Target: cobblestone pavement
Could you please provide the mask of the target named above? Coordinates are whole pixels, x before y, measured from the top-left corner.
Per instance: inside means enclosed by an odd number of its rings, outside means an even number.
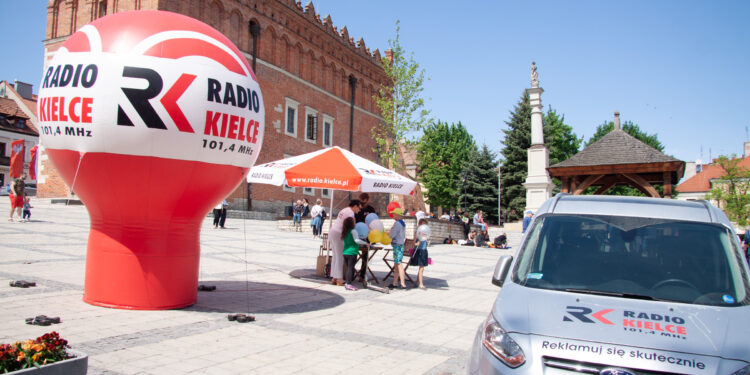
[[[372,290],[346,291],[313,276],[319,242],[308,234],[279,231],[273,222],[229,219],[226,229],[213,229],[209,218],[204,219],[201,236],[200,284],[216,285],[215,292],[198,292],[197,304],[184,309],[160,311],[134,311],[97,307],[82,302],[89,218],[85,207],[51,204],[49,200],[33,199],[32,222],[23,223],[0,220],[0,344],[39,336],[46,332],[57,331],[75,348],[89,354],[89,374],[329,374],[346,373],[375,374],[463,374],[475,331],[490,310],[498,289],[489,280],[498,256],[513,253],[520,239],[520,233],[508,232],[512,250],[435,245],[428,249],[434,264],[425,270],[426,291],[414,288],[385,294]],[[23,319],[41,314],[61,317],[62,323],[47,327],[27,325]],[[258,321],[245,324],[227,321],[227,313],[251,313]],[[380,252],[371,263],[377,277],[382,278],[387,270]],[[37,287],[25,289],[9,287],[10,280],[36,281]],[[6,216],[9,209],[8,198],[1,197],[0,210]],[[416,268],[408,271],[416,279]]]

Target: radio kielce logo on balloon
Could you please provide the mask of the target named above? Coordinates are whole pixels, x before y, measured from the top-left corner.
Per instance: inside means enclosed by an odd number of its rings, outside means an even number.
[[[109,15],[84,26],[68,38],[45,69],[38,100],[41,140],[51,160],[62,177],[88,208],[92,222],[88,245],[84,302],[115,307],[153,309],[187,306],[195,302],[199,251],[199,235],[202,219],[210,209],[233,191],[256,161],[262,144],[264,128],[264,104],[258,83],[246,59],[233,43],[218,31],[195,19],[165,11],[134,11]]]
[[[202,33],[179,29],[158,32],[128,46],[122,44],[106,45],[108,31],[115,32],[112,28],[96,28],[96,22],[82,28],[65,43],[45,71],[40,91],[39,112],[43,142],[48,149],[64,148],[72,142],[81,151],[132,154],[248,166],[256,159],[259,146],[262,142],[264,110],[259,87],[246,63],[224,44]],[[155,138],[153,142],[144,142],[139,135]]]

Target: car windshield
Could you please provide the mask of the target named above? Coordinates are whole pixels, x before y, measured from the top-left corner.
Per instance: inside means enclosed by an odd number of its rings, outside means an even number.
[[[706,305],[736,306],[749,304],[747,278],[742,267],[743,257],[730,237],[731,232],[720,225],[692,222],[634,217],[579,215],[553,215],[537,218],[520,253],[520,258],[513,275],[515,282],[529,287],[647,299],[663,300]]]

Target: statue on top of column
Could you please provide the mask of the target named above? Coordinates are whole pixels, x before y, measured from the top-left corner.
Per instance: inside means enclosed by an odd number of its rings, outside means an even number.
[[[534,61],[532,61],[531,72],[531,82],[532,88],[538,88],[539,86],[537,68]]]

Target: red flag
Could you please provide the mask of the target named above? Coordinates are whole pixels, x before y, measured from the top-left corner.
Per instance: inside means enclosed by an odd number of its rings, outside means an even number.
[[[37,155],[38,145],[34,145],[30,150],[30,157],[29,172],[29,176],[32,180],[36,180],[36,176],[37,168],[36,169]]]
[[[9,174],[11,178],[17,178],[21,176],[23,172],[24,155],[25,153],[24,140],[13,140],[11,145],[10,169]]]

